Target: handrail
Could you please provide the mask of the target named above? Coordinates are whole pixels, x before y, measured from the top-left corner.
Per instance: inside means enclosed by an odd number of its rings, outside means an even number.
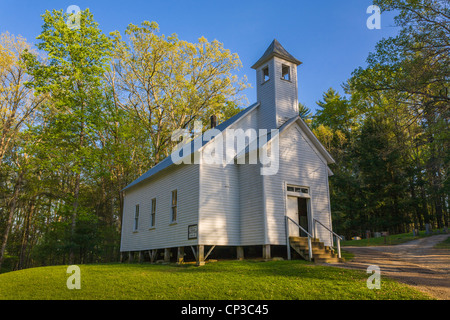
[[[287,237],[286,236],[287,246],[287,252],[288,260],[291,260],[290,248],[289,231],[289,220],[290,220],[299,228],[305,233],[307,234],[308,238],[308,249],[309,259],[311,262],[313,257],[312,254],[312,245],[311,240],[312,236],[302,227],[295,221],[291,218],[287,216],[286,217],[286,221],[285,225],[286,229],[286,233]]]
[[[312,219],[315,221],[313,222],[318,222],[320,224],[330,232],[332,233],[341,240],[343,240],[343,238],[330,229],[318,220],[316,219]]]
[[[337,240],[337,246],[338,254],[338,258],[341,258],[341,254],[340,241],[344,239],[343,238],[330,229],[317,219],[313,219],[313,227],[315,237],[316,235],[316,222],[317,222],[321,225],[331,233],[336,236]]]
[[[312,237],[312,235],[310,234],[302,227],[294,220],[291,218],[287,216],[285,217],[290,220],[305,233],[310,237]]]

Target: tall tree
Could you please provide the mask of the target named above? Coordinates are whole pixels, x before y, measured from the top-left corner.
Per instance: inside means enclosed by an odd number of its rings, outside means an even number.
[[[172,131],[181,128],[192,128],[194,120],[202,120],[206,122],[213,113],[220,119],[228,117],[238,111],[237,104],[240,92],[247,87],[246,79],[239,79],[231,73],[241,66],[238,56],[225,49],[217,40],[209,42],[203,37],[196,43],[179,40],[175,34],[169,36],[159,35],[158,23],[145,21],[139,27],[130,23],[125,32],[127,40],[123,40],[119,32],[112,33],[114,44],[114,57],[112,71],[107,75],[114,94],[114,102],[132,116],[138,119],[140,124],[145,130],[150,141],[152,165],[159,162],[170,153]]]
[[[26,83],[34,80],[26,71],[24,66],[22,54],[27,51],[31,51],[31,45],[22,37],[17,37],[6,32],[0,35],[0,164],[6,153],[13,143],[18,132],[28,124],[28,120],[31,119],[36,108],[40,106],[43,100],[43,96],[34,96],[34,91],[26,86]]]
[[[25,70],[22,56],[24,52],[31,50],[31,46],[23,37],[17,37],[6,32],[0,35],[0,188],[1,192],[0,199],[0,207],[6,212],[4,224],[0,224],[1,243],[0,256],[0,270],[5,256],[6,248],[17,207],[26,169],[23,160],[29,157],[23,151],[25,138],[24,131],[35,122],[37,109],[41,106],[44,99],[42,95],[34,95],[34,91],[26,86],[26,82],[34,80]]]
[[[49,62],[44,64],[37,60],[35,56],[31,54],[26,55],[28,71],[35,79],[30,85],[39,93],[46,93],[49,97],[50,101],[46,115],[48,125],[43,132],[45,136],[42,146],[48,150],[49,161],[57,167],[70,162],[70,169],[73,176],[73,191],[70,198],[72,202],[71,225],[71,233],[74,237],[78,210],[80,190],[83,169],[89,167],[91,149],[94,142],[92,138],[101,116],[101,111],[100,107],[103,96],[103,78],[108,62],[111,43],[107,37],[102,33],[89,10],[80,11],[79,28],[70,28],[67,22],[71,15],[61,11],[48,11],[42,16],[44,21],[42,33],[36,38],[41,41],[37,44],[37,48],[47,53]],[[70,256],[73,261],[73,247]]]
[[[426,212],[424,219],[441,227],[448,224],[448,186],[445,181],[448,176],[449,158],[449,150],[450,86],[450,8],[447,1],[432,0],[378,0],[374,2],[384,11],[398,11],[395,22],[401,29],[398,36],[382,40],[377,45],[374,52],[369,55],[367,68],[358,68],[353,74],[350,84],[352,92],[357,93],[366,100],[378,97],[386,97],[402,109],[401,113],[408,120],[401,123],[402,129],[408,130],[412,127],[421,128],[420,137],[415,133],[408,140],[416,139],[415,143],[408,143],[415,151],[415,176],[410,179],[412,197],[416,199],[420,195],[423,212]]]

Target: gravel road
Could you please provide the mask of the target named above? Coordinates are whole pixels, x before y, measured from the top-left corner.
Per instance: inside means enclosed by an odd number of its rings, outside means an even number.
[[[335,265],[347,268],[356,268],[366,270],[369,265],[377,265],[380,267],[381,275],[385,275],[407,284],[439,300],[450,300],[450,249],[433,249],[434,245],[446,239],[450,234],[441,234],[415,240],[402,244],[391,246],[357,247],[345,246],[344,250],[351,252],[355,255],[354,259],[343,264]]]

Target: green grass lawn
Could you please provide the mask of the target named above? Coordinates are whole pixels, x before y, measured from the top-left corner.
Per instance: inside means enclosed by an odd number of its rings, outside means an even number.
[[[447,239],[435,245],[434,248],[439,249],[450,249],[450,237],[447,238]]]
[[[341,241],[341,246],[375,246],[394,245],[399,244],[413,240],[428,236],[425,231],[419,231],[419,236],[413,236],[413,232],[409,233],[390,235],[385,238],[383,237],[366,239]]]
[[[362,300],[369,299],[429,299],[429,297],[407,286],[381,276],[381,289],[367,289],[366,282],[369,275],[362,271],[315,265],[305,261],[277,261],[263,262],[247,261],[221,261],[198,267],[191,265],[119,264],[80,265],[81,273],[81,289],[67,289],[66,282],[69,276],[66,272],[68,266],[54,266],[34,268],[0,274],[0,299],[38,299],[42,300],[53,299],[63,300],[70,299],[122,299],[193,300],[240,299],[247,300],[340,299]]]

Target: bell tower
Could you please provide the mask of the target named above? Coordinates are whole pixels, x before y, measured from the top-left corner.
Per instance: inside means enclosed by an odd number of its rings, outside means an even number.
[[[297,67],[301,62],[288,53],[275,38],[263,55],[252,67],[256,71],[257,101],[260,102],[258,121],[258,127],[262,129],[272,129],[279,128],[283,123],[299,114],[298,103]]]

